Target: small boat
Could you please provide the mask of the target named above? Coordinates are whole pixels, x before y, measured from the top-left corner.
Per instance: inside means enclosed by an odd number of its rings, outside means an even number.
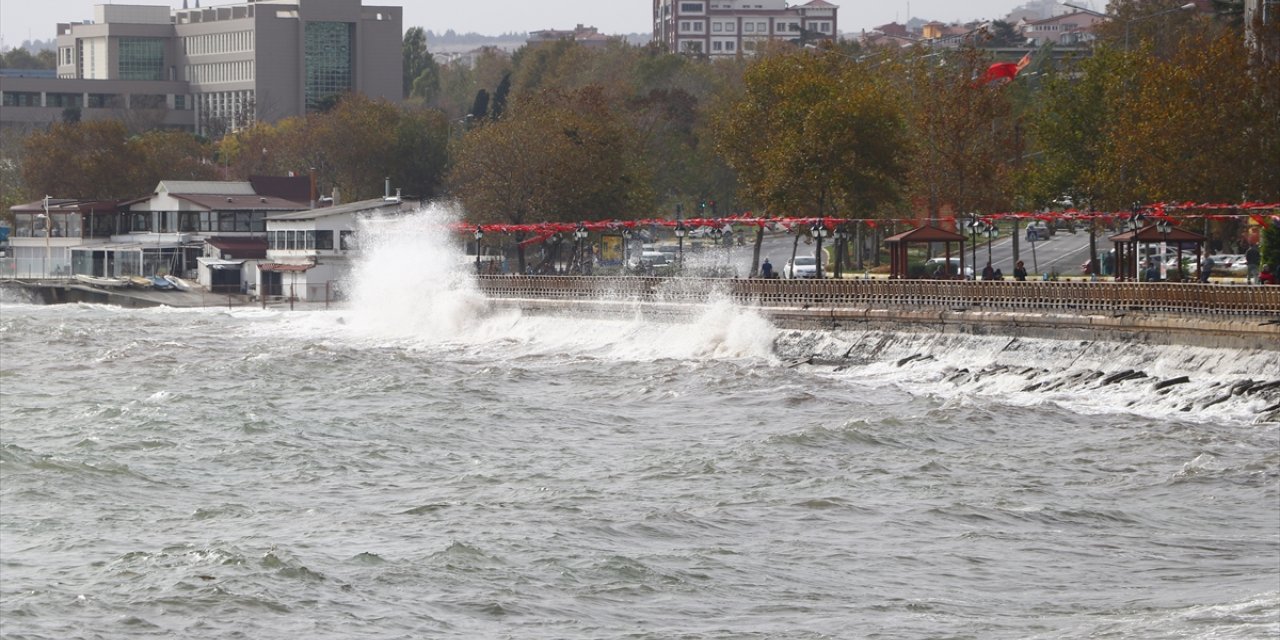
[[[179,277],[172,275],[165,275],[164,278],[176,289],[184,292],[193,290],[191,284],[187,281]]]
[[[171,290],[175,289],[174,285],[163,276],[155,275],[149,278],[154,288],[164,290]]]
[[[143,276],[133,275],[135,276],[127,276],[131,286],[137,288],[148,288],[146,289],[154,288],[154,284],[150,279]]]
[[[101,277],[84,274],[75,274],[74,279],[79,282],[92,286],[106,288],[121,288],[130,286],[130,281],[125,278],[121,278]]]

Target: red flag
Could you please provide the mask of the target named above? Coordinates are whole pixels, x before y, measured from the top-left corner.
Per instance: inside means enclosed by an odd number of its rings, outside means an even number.
[[[999,80],[1010,81],[1017,75],[1018,67],[1015,63],[996,63],[991,65],[976,84],[983,85]]]
[[[1019,72],[1029,64],[1031,60],[1030,55],[1030,51],[1022,57],[1016,65],[1015,76],[1017,72]]]

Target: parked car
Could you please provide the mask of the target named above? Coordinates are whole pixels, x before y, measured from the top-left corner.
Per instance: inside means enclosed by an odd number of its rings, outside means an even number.
[[[950,258],[950,264],[946,267],[947,259],[939,257],[927,260],[924,265],[924,273],[926,277],[934,277],[934,275],[942,267],[949,276],[953,276],[959,273],[961,261],[959,257],[954,257]],[[966,278],[972,278],[974,272],[971,265],[965,265],[964,274]]]
[[[809,256],[799,255],[785,264],[783,270],[783,278],[790,279],[804,279],[817,277],[817,263],[814,256]]]

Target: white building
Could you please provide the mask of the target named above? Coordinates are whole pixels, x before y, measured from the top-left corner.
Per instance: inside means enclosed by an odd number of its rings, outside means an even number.
[[[413,206],[397,195],[333,206],[270,216],[267,220],[267,243],[266,260],[257,266],[258,274],[256,290],[260,295],[291,298],[304,301],[325,301],[342,297],[341,286],[348,275],[357,250],[356,232],[361,219],[398,215]]]
[[[653,40],[664,44],[671,52],[717,56],[729,56],[754,53],[770,40],[784,40],[802,44],[813,44],[819,41],[835,39],[838,35],[837,6],[823,0],[812,0],[804,5],[788,6],[786,0],[653,0]]]

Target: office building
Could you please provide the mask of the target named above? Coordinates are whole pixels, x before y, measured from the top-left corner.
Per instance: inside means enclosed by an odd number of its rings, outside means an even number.
[[[58,62],[56,78],[8,77],[0,79],[4,110],[0,122],[12,126],[37,126],[62,119],[147,116],[155,126],[184,128],[215,137],[257,121],[270,122],[323,108],[342,93],[352,91],[396,101],[402,99],[402,8],[389,6],[363,6],[360,0],[249,0],[245,3],[171,10],[168,6],[98,4],[93,21],[57,24]]]

